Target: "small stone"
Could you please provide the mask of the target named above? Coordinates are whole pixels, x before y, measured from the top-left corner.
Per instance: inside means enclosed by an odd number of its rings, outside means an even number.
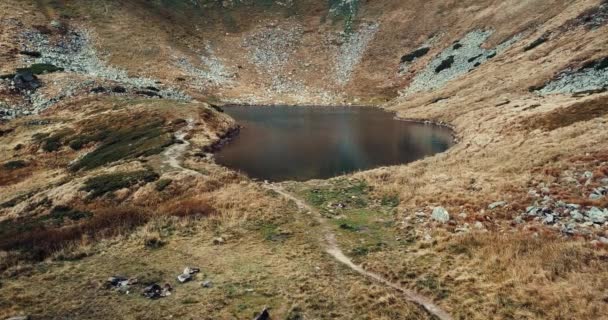
[[[222,237],[217,237],[213,239],[213,244],[216,245],[223,245],[225,243],[225,239]]]
[[[441,207],[435,207],[433,210],[431,217],[433,219],[439,222],[444,223],[449,221],[450,219],[449,213],[448,212],[445,208]]]
[[[60,28],[62,27],[62,23],[61,22],[56,20],[52,20],[50,23],[50,25],[54,28]]]
[[[478,221],[476,222],[475,222],[474,226],[475,228],[480,230],[485,229],[485,227],[483,223],[479,221]]]
[[[571,209],[579,209],[580,207],[580,205],[576,204],[566,204],[567,207]]]
[[[515,223],[519,224],[523,224],[524,222],[524,220],[520,217],[519,216],[515,218],[514,221]]]
[[[460,218],[465,219],[469,216],[468,215],[466,212],[461,212],[459,215]]]
[[[27,316],[15,316],[7,318],[6,320],[29,320],[31,319],[29,315],[25,315]]]
[[[561,229],[562,233],[569,235],[575,235],[577,232],[576,228],[576,224],[572,223],[570,223],[568,224]]]
[[[554,215],[550,214],[548,214],[543,221],[546,224],[553,224],[555,222],[555,218]]]
[[[187,274],[192,275],[197,273],[200,272],[200,268],[190,267],[186,267],[183,272],[183,274]]]
[[[526,208],[526,214],[529,216],[536,216],[541,209],[533,206],[530,206]]]
[[[589,196],[589,199],[592,200],[598,200],[604,197],[603,196],[603,195],[595,193],[591,193]]]
[[[420,217],[421,218],[426,217],[426,214],[423,212],[416,212],[415,215],[416,217]]]
[[[190,281],[192,279],[192,275],[190,274],[182,274],[178,276],[177,279],[180,283],[184,283]]]
[[[160,298],[163,291],[163,289],[157,284],[153,284],[144,288],[142,295],[150,299],[155,299]]]
[[[488,209],[492,210],[499,207],[503,207],[508,203],[504,201],[497,201],[499,202],[490,203],[492,204],[488,205]]]
[[[587,171],[583,173],[582,177],[586,179],[592,179],[593,177],[593,173],[589,171]]]
[[[608,238],[603,237],[599,237],[599,239],[598,239],[600,243],[607,245],[608,245]]]
[[[213,285],[212,281],[208,280],[206,280],[202,282],[201,285],[204,288],[212,288],[213,286]]]

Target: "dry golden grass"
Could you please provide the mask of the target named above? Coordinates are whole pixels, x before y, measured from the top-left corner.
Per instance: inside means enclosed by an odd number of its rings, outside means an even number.
[[[432,56],[470,30],[482,27],[497,30],[488,43],[493,46],[523,30],[523,39],[494,60],[436,91],[393,100],[387,107],[403,117],[441,120],[453,123],[461,142],[448,152],[407,165],[374,170],[352,175],[365,180],[378,200],[387,195],[399,197],[399,207],[370,221],[383,226],[378,234],[340,232],[338,242],[353,250],[370,239],[386,241],[386,246],[356,258],[369,269],[427,294],[458,319],[601,319],[606,313],[606,247],[592,247],[586,239],[561,238],[558,233],[533,222],[514,228],[511,220],[533,201],[526,193],[543,182],[551,186],[551,195],[569,202],[606,207],[606,201],[589,201],[581,196],[598,181],[577,191],[560,184],[563,171],[593,171],[596,177],[605,177],[608,145],[606,94],[583,97],[552,96],[541,97],[526,91],[530,86],[542,84],[567,66],[599,56],[607,47],[605,26],[591,33],[579,28],[564,32],[536,50],[524,54],[523,47],[542,32],[559,29],[598,1],[540,1],[516,4],[490,2],[369,2],[362,14],[380,22],[380,30],[346,88],[333,86],[334,47],[320,47],[318,34],[341,31],[341,24],[321,25],[322,32],[308,32],[320,26],[316,15],[326,4],[312,5],[300,22],[306,30],[301,47],[284,69],[311,87],[342,91],[349,101],[386,101],[411,78],[395,76],[400,56],[423,43],[434,32],[450,30],[414,70],[418,70]],[[1,287],[0,318],[23,312],[47,318],[163,318],[244,319],[268,304],[274,317],[282,319],[301,313],[308,319],[424,319],[428,317],[393,291],[368,282],[328,258],[319,244],[319,228],[309,216],[240,175],[192,155],[231,127],[232,121],[202,105],[141,99],[88,97],[59,103],[40,117],[58,120],[48,127],[34,129],[14,123],[15,130],[0,137],[0,161],[10,160],[13,155],[35,157],[38,169],[29,176],[20,171],[0,175],[7,182],[0,195],[4,201],[33,191],[36,195],[9,210],[2,209],[2,218],[39,217],[49,210],[37,204],[47,197],[55,204],[74,192],[73,206],[95,212],[91,220],[10,236],[3,245],[41,248],[46,261],[32,265],[20,251],[0,251]],[[184,89],[203,100],[210,94],[228,99],[267,91],[267,74],[247,61],[248,50],[235,44],[277,19],[273,14],[236,8],[229,16],[172,21],[170,12],[141,13],[140,1],[120,5],[102,1],[42,2],[54,10],[39,12],[24,2],[6,1],[0,4],[0,18],[27,15],[26,27],[46,25],[52,19],[72,16],[70,23],[96,29],[95,47],[108,54],[109,62],[135,74],[151,76]],[[197,126],[188,137],[193,148],[185,154],[184,166],[200,174],[184,173],[164,167],[161,154],[69,176],[64,168],[80,154],[69,150],[44,155],[34,144],[14,153],[16,143],[30,144],[32,134],[70,128],[77,131],[102,123],[126,127],[136,114],[163,118],[171,133],[183,127],[183,119],[192,118]],[[152,302],[139,297],[99,289],[108,275],[123,274],[147,281],[172,282],[185,265],[202,266],[204,275],[217,283],[215,289],[203,290],[196,282],[177,287],[174,296]],[[204,90],[173,80],[185,74],[173,65],[176,56],[198,61],[201,51],[188,45],[209,40],[228,66],[238,72],[238,85]],[[101,200],[86,202],[78,186],[88,176],[149,166],[173,183],[157,192],[154,183],[119,190]],[[453,217],[451,224],[398,227],[410,214],[439,205],[446,207]],[[24,28],[0,28],[0,70],[8,71],[16,64],[14,36]],[[455,236],[459,225],[481,221],[487,231]],[[256,17],[233,29],[219,20],[252,16]],[[502,199],[509,206],[491,212],[486,205]],[[300,101],[289,95],[271,94],[262,99]],[[215,247],[211,240],[221,235],[227,244]],[[527,28],[534,19],[536,32]],[[198,30],[187,22],[202,23]],[[413,240],[406,245],[395,238]],[[438,103],[430,103],[439,97],[448,98]],[[588,237],[602,235],[601,228]],[[310,59],[312,67],[302,67]]]
[[[604,95],[588,101],[577,103],[567,107],[563,107],[546,114],[540,114],[526,119],[522,122],[522,126],[526,129],[532,131],[536,129],[553,130],[571,125],[579,122],[592,120],[608,114],[608,96]]]

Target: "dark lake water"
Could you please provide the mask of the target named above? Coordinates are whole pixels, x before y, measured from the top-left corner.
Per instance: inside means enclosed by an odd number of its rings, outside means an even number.
[[[305,107],[283,106],[230,106],[223,109],[242,126],[240,134],[218,152],[215,156],[217,163],[242,172],[253,178],[272,181],[324,179],[356,171],[391,165],[402,164],[444,151],[452,145],[451,131],[443,127],[396,120],[392,114],[373,107]]]

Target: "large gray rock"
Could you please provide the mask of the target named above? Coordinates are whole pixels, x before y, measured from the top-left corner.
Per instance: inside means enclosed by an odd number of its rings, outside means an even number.
[[[596,207],[592,207],[587,213],[589,220],[595,223],[602,224],[608,221],[608,209],[606,209],[602,210]]]
[[[441,207],[435,207],[432,212],[431,218],[439,222],[444,223],[449,221],[450,220],[450,216],[448,212],[445,208]]]
[[[575,221],[580,222],[584,221],[584,216],[577,210],[572,210],[570,213],[570,215]]]
[[[20,71],[16,73],[13,79],[13,83],[14,87],[18,90],[33,91],[39,88],[41,84],[37,77],[30,71],[26,70],[27,71]]]

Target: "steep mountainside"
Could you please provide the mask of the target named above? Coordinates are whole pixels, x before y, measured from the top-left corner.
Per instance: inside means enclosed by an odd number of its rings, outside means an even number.
[[[72,0],[2,0],[0,10],[0,317],[26,314],[35,319],[158,319],[244,319],[267,308],[274,319],[602,319],[608,312],[608,0],[540,0],[518,1],[478,0],[224,0]],[[371,105],[384,108],[407,120],[440,123],[452,127],[458,143],[446,152],[405,165],[380,168],[323,181],[262,183],[215,164],[212,153],[239,129],[220,106],[230,104]],[[174,278],[187,266],[202,268],[193,281],[181,285]],[[171,285],[151,300],[139,295],[148,285]]]

